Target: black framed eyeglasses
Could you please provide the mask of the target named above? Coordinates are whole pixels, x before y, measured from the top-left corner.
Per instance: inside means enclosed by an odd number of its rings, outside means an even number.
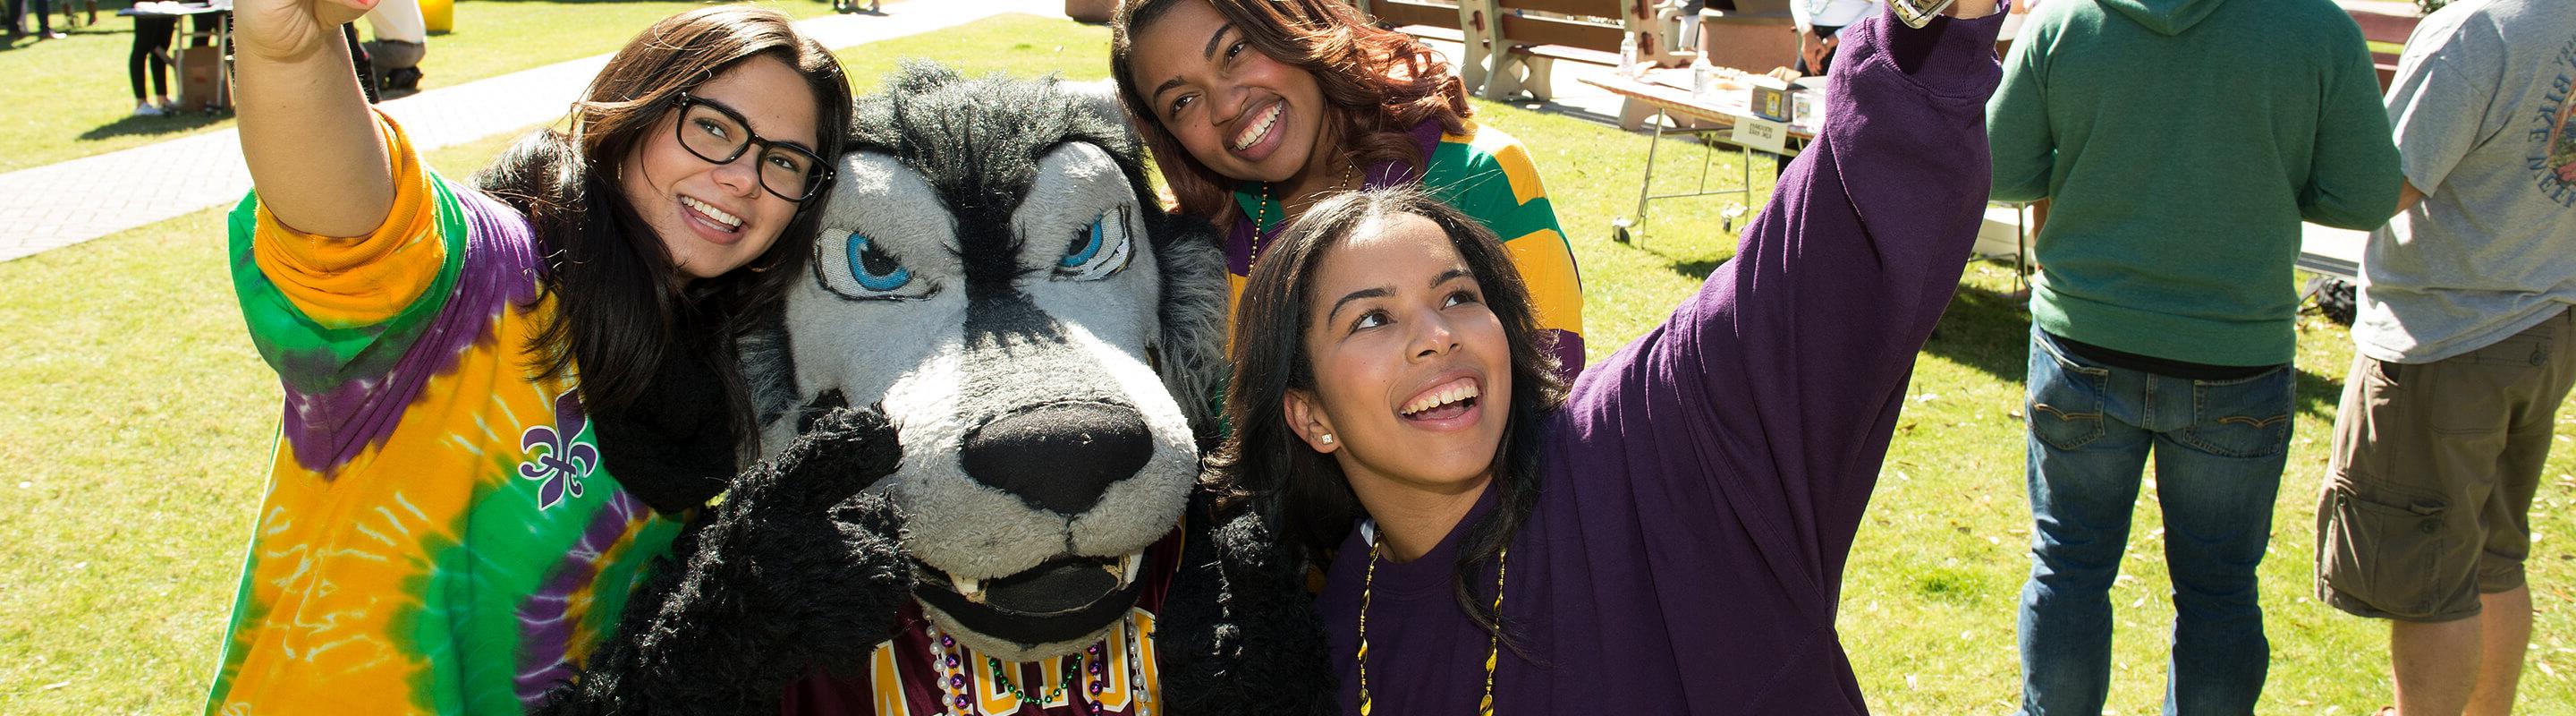
[[[800,146],[759,137],[750,130],[748,121],[729,107],[681,91],[673,98],[680,115],[676,125],[677,137],[683,147],[702,160],[721,165],[731,163],[755,146],[760,148],[757,165],[758,182],[769,193],[792,202],[801,203],[811,198],[833,174],[830,165],[811,151]]]

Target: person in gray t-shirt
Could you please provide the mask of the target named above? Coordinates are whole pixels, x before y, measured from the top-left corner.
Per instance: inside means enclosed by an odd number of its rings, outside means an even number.
[[[2321,601],[2355,615],[2392,620],[2391,656],[2397,714],[2506,714],[2512,708],[2534,611],[2522,565],[2532,542],[2528,515],[2552,440],[2556,413],[2576,378],[2576,173],[2576,16],[2567,0],[2461,0],[2425,18],[2409,40],[2387,100],[2405,181],[2397,216],[2373,233],[2362,263],[2355,359],[2338,412],[2328,478],[2318,508],[2317,592]]]
[[[2570,84],[2576,81],[2576,8],[2565,2],[2467,0],[2423,20],[2406,47],[2387,101],[2407,185],[2399,214],[2372,235],[2363,263],[2359,310],[2352,334],[2362,354],[2399,363],[2424,363],[2457,356],[2527,329],[2576,301],[2576,148],[2576,125],[2570,125]]]

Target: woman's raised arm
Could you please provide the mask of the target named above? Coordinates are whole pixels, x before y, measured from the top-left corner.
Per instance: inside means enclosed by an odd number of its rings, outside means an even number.
[[[262,203],[286,226],[314,235],[352,237],[370,234],[390,213],[395,196],[388,146],[358,84],[339,26],[363,16],[378,0],[239,0],[235,1],[236,108],[244,156]]]
[[[1712,510],[1729,510],[1775,563],[1812,567],[1817,603],[1828,605],[1884,457],[1914,359],[1954,291],[1981,220],[1989,176],[1983,120],[1985,101],[2001,78],[1991,47],[2001,18],[1937,19],[1916,30],[1886,13],[1847,29],[1828,95],[1832,119],[1783,175],[1769,204],[1743,234],[1738,252],[1660,327],[1582,375],[1570,399],[1578,434],[1619,434],[1635,450],[1630,462],[1669,466],[1655,475],[1701,477],[1633,487],[1650,497],[1639,504],[1680,504],[1649,518],[1699,525]]]

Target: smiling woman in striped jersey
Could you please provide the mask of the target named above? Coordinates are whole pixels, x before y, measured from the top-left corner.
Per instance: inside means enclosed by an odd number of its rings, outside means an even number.
[[[1576,264],[1527,148],[1499,130],[1472,122],[1463,84],[1440,57],[1416,39],[1368,23],[1344,0],[1138,0],[1126,3],[1113,21],[1113,73],[1128,112],[1134,118],[1183,214],[1206,218],[1224,229],[1228,269],[1238,301],[1249,269],[1283,227],[1324,197],[1361,188],[1415,184],[1459,208],[1504,240],[1537,305],[1539,328],[1550,337],[1560,375],[1570,379],[1583,366],[1582,297]]]

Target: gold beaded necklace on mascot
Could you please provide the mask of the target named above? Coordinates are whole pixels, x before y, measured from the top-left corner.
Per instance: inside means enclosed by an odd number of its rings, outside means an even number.
[[[1267,210],[1272,202],[1271,183],[1264,182],[1260,184],[1260,199],[1256,204],[1256,211],[1250,261],[1247,265],[1247,274],[1250,266],[1256,265],[1268,242],[1266,234],[1268,230]],[[1336,189],[1351,183],[1353,171],[1353,164],[1345,163],[1338,182],[1332,187]]]
[[[1369,649],[1367,638],[1367,617],[1373,585],[1374,570],[1379,560],[1382,541],[1373,541],[1365,574],[1358,620],[1358,644],[1356,658],[1358,669],[1358,693],[1359,711],[1364,716],[1371,714],[1373,705],[1369,691],[1366,664]],[[1484,664],[1483,690],[1477,712],[1481,716],[1490,716],[1493,712],[1493,685],[1499,651],[1499,631],[1489,637],[1489,652]],[[1494,608],[1498,618],[1502,607],[1508,554],[1507,546],[1497,554],[1496,594]]]
[[[1038,699],[1009,678],[1003,661],[989,655],[983,658],[997,692],[987,697],[1008,693],[1023,704],[1042,711],[1086,674],[1088,701],[1067,701],[1095,716],[1109,713],[1099,700],[1108,688],[1104,639],[1065,659],[1059,683]],[[972,668],[972,653],[951,635],[939,632],[935,626],[924,623],[924,632],[933,645],[932,664],[943,698],[940,713],[966,715],[976,714],[974,700],[968,687],[968,669]],[[1120,625],[1131,704],[1144,693],[1134,616],[1130,615],[1121,620]]]

